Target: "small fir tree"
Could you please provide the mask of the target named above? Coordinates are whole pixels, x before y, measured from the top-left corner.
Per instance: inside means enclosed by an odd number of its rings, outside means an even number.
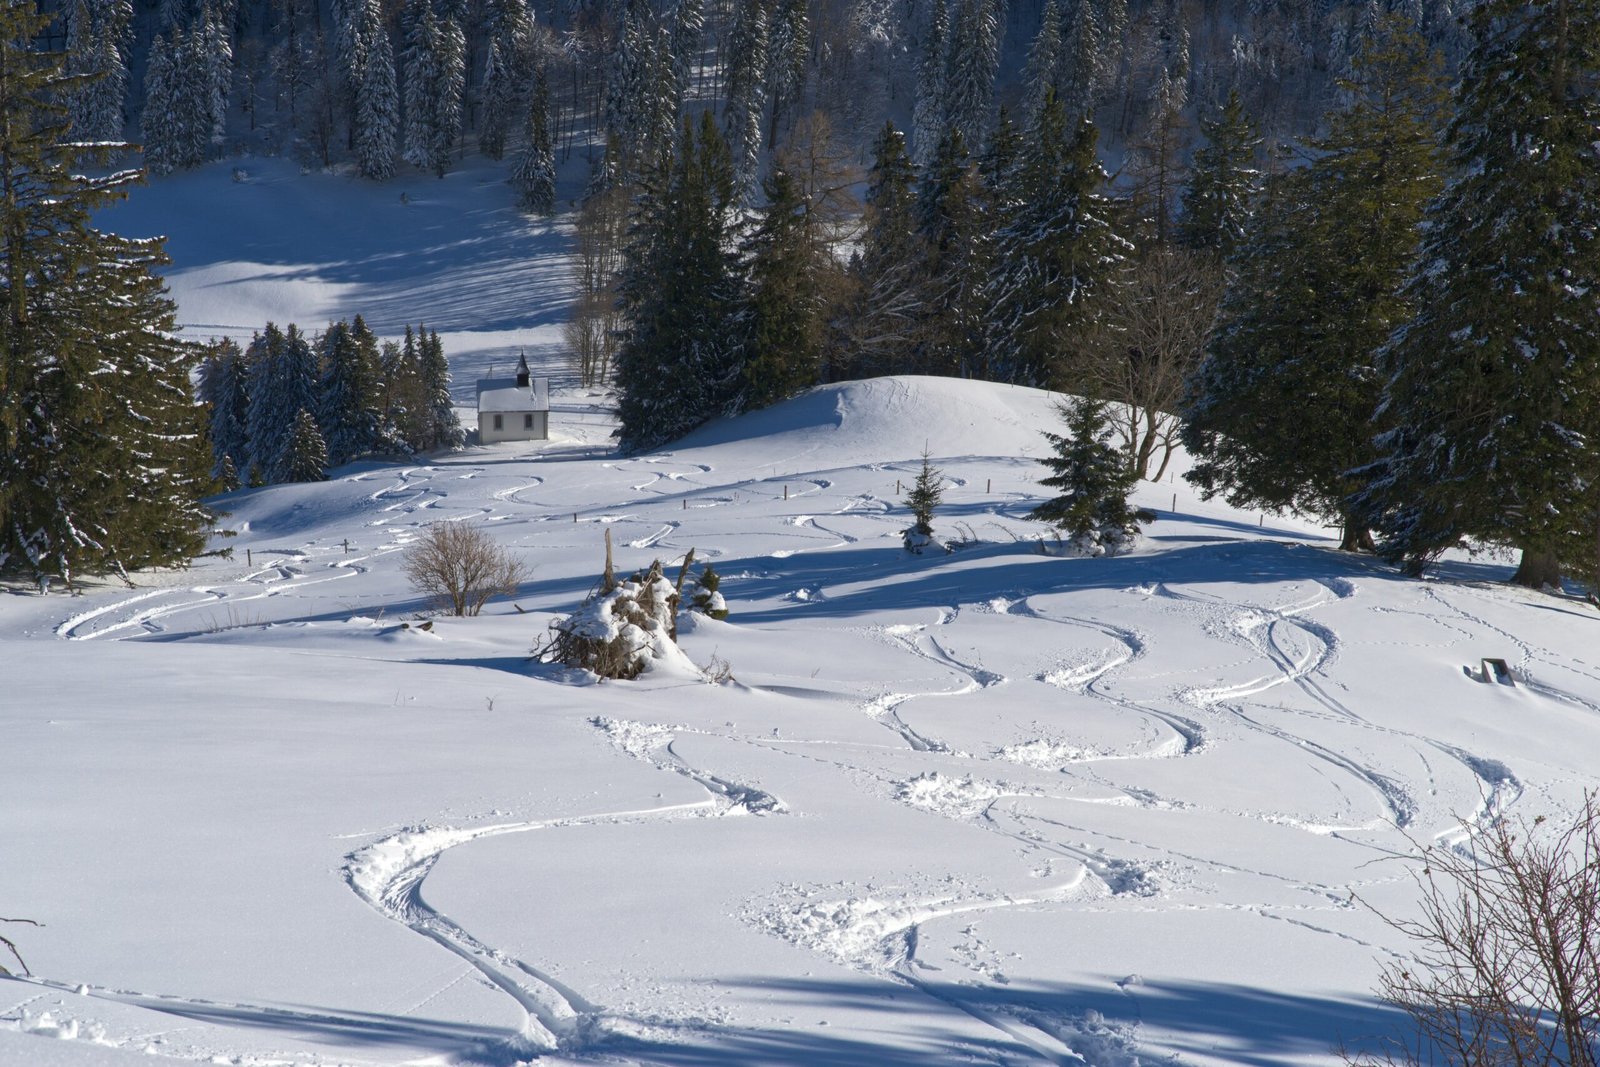
[[[907,496],[903,502],[912,514],[915,523],[905,531],[904,540],[907,548],[918,553],[933,542],[932,517],[942,502],[943,488],[942,471],[931,464],[931,452],[925,448],[922,454],[919,472]]]
[[[303,407],[296,415],[288,445],[288,453],[283,466],[284,482],[309,482],[326,480],[327,453],[322,436],[312,414]]]
[[[1139,478],[1111,439],[1113,430],[1103,401],[1077,396],[1057,407],[1066,422],[1066,435],[1044,432],[1055,454],[1040,460],[1053,472],[1040,483],[1061,493],[1033,509],[1028,518],[1050,523],[1071,536],[1074,550],[1086,555],[1110,554],[1126,546],[1137,534],[1141,522],[1153,520],[1151,513],[1132,507],[1128,499]]]
[[[717,620],[726,620],[730,614],[725,600],[719,590],[721,578],[708,563],[700,575],[691,598],[692,609],[702,615]]]

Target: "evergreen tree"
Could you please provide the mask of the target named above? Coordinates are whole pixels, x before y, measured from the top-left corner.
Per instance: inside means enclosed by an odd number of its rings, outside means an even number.
[[[299,329],[292,324],[283,332],[270,322],[253,340],[245,358],[249,367],[247,425],[251,450],[251,461],[266,484],[288,481],[289,445],[297,413],[301,410],[315,411],[320,374],[315,353]]]
[[[519,210],[547,217],[555,212],[556,188],[555,162],[549,122],[549,89],[545,70],[542,64],[536,70],[529,105],[525,134],[527,142],[512,178],[513,185],[517,188]]]
[[[767,66],[767,96],[770,102],[771,121],[767,145],[769,149],[776,144],[782,121],[797,109],[805,88],[807,64],[810,52],[811,32],[807,0],[775,0],[770,27]]]
[[[1206,143],[1195,152],[1183,198],[1178,239],[1191,248],[1211,251],[1224,259],[1230,257],[1242,239],[1259,193],[1260,173],[1254,163],[1261,142],[1244,111],[1239,94],[1235,89],[1218,115],[1200,121],[1200,131]]]
[[[994,0],[956,0],[956,15],[952,22],[944,89],[945,117],[947,125],[959,131],[965,143],[974,146],[981,145],[990,125],[990,113],[999,56],[1000,28]]]
[[[1040,29],[1031,48],[1024,76],[1026,99],[1025,121],[1029,128],[1035,127],[1048,97],[1053,91],[1059,95],[1061,85],[1064,47],[1062,36],[1062,20],[1057,0],[1047,0],[1042,12]]]
[[[914,521],[913,526],[906,531],[908,547],[912,547],[913,540],[931,538],[933,531],[931,523],[934,513],[942,502],[943,488],[942,471],[931,464],[931,453],[925,449],[921,457],[920,469],[903,503],[911,511]]]
[[[1088,555],[1112,554],[1137,535],[1140,523],[1154,519],[1150,513],[1132,507],[1127,500],[1139,479],[1117,447],[1109,440],[1112,431],[1103,401],[1076,396],[1058,407],[1066,422],[1066,435],[1044,432],[1055,453],[1041,461],[1053,472],[1040,483],[1061,492],[1032,511],[1029,518],[1050,523],[1070,535],[1077,550]]]
[[[921,271],[926,296],[914,370],[924,374],[981,375],[984,363],[983,332],[987,311],[983,289],[990,262],[989,221],[985,213],[986,193],[957,130],[948,131],[923,176],[918,195],[918,231],[924,255]]]
[[[430,0],[408,0],[405,8],[406,44],[403,64],[405,91],[404,160],[441,178],[448,171],[450,138],[447,134],[446,101],[444,97],[450,61],[444,36]]]
[[[1060,388],[1066,381],[1061,359],[1075,334],[1086,330],[1092,322],[1094,293],[1125,253],[1125,243],[1111,231],[1109,204],[1104,194],[1107,178],[1095,155],[1096,129],[1086,120],[1079,122],[1075,136],[1067,132],[1067,115],[1059,99],[1051,94],[1030,137],[1017,177],[1017,199],[1022,206],[996,237],[995,265],[987,281],[989,373],[1001,381]]]
[[[447,171],[451,155],[461,136],[464,123],[467,42],[464,31],[458,17],[447,17],[440,22],[439,77],[436,100],[438,125],[434,132],[433,155],[435,175],[441,177]]]
[[[1524,554],[1515,581],[1536,587],[1558,580],[1562,563],[1594,558],[1600,482],[1595,443],[1600,440],[1600,159],[1594,130],[1600,125],[1600,2],[1592,0],[1484,0],[1470,11],[1473,46],[1455,93],[1456,116],[1447,136],[1452,182],[1428,210],[1422,253],[1405,295],[1415,316],[1395,333],[1381,360],[1385,375],[1383,459],[1361,504],[1385,537],[1386,552],[1418,569],[1465,538],[1516,547]]]
[[[483,102],[483,112],[479,123],[478,142],[480,152],[491,160],[499,160],[504,157],[505,145],[514,117],[518,92],[512,58],[502,54],[502,41],[498,39],[491,39],[480,91]]]
[[[283,482],[309,482],[326,480],[327,457],[323,439],[315,419],[308,410],[302,408],[296,414],[288,440],[287,451],[283,467]]]
[[[379,446],[377,399],[378,390],[375,343],[363,320],[358,315],[354,325],[342,321],[331,324],[321,337],[318,346],[323,371],[320,387],[320,402],[316,417],[326,449],[324,466],[339,466],[377,450]]]
[[[1107,41],[1114,42],[1119,38],[1103,31],[1095,0],[1069,0],[1069,6],[1063,17],[1063,56],[1057,94],[1069,120],[1092,116],[1104,85],[1104,67]]]
[[[423,448],[427,450],[458,449],[465,444],[465,436],[458,420],[450,393],[451,379],[448,362],[438,333],[419,328],[417,366],[422,389],[426,429]]]
[[[764,182],[767,204],[744,249],[748,261],[749,291],[743,313],[743,386],[739,406],[746,410],[761,408],[786,398],[819,381],[823,327],[823,306],[817,283],[818,266],[806,231],[804,199],[796,179],[780,166]]]
[[[1227,299],[1218,334],[1193,384],[1182,438],[1197,460],[1188,477],[1209,496],[1222,492],[1233,506],[1291,511],[1344,525],[1346,550],[1372,546],[1365,523],[1351,514],[1347,498],[1362,485],[1351,472],[1375,460],[1371,423],[1382,385],[1373,363],[1376,350],[1414,308],[1400,293],[1415,254],[1423,206],[1439,189],[1438,137],[1445,95],[1441,64],[1421,38],[1392,18],[1357,59],[1353,78],[1343,83],[1351,105],[1328,117],[1328,135],[1313,143],[1313,164],[1279,177],[1257,230],[1238,258],[1239,276]]]
[[[914,106],[912,147],[916,163],[924,168],[930,165],[949,125],[949,112],[947,104],[948,43],[949,31],[947,0],[932,0],[930,16],[918,65],[917,91]]]
[[[709,562],[699,577],[691,596],[691,608],[700,614],[716,620],[726,620],[730,613],[723,595],[719,592],[721,578]]]
[[[174,80],[175,67],[171,41],[166,35],[157,35],[152,41],[148,52],[144,86],[145,103],[141,116],[141,126],[145,163],[151,173],[159,176],[170,173],[179,166],[177,146],[178,130],[173,118]]]
[[[122,52],[132,14],[124,0],[76,0],[71,9],[67,38],[68,73],[88,79],[68,99],[72,135],[80,141],[105,142],[121,140],[123,131],[123,110],[128,75]]]
[[[200,399],[209,408],[209,434],[212,452],[211,477],[226,484],[226,469],[231,465],[236,472],[240,465],[248,462],[250,452],[246,424],[248,401],[246,390],[247,371],[243,356],[236,343],[225,338],[211,347],[200,367]]]
[[[620,445],[626,451],[642,451],[673,440],[725,410],[737,385],[735,345],[730,329],[738,298],[738,278],[729,240],[735,204],[734,168],[731,156],[708,111],[697,130],[686,120],[676,154],[645,179],[621,281],[622,333],[616,357]]]
[[[917,234],[917,209],[914,170],[906,153],[905,138],[891,123],[887,123],[876,139],[864,199],[862,247],[851,268],[856,285],[848,324],[853,372],[861,376],[903,373],[912,370],[924,307],[923,248]]]
[[[396,139],[399,123],[399,103],[391,42],[383,17],[382,0],[358,0],[361,4],[361,37],[364,44],[364,58],[355,92],[355,151],[358,168],[362,176],[377,181],[385,181],[394,175]]]
[[[154,271],[167,262],[158,241],[121,239],[94,226],[96,212],[123,197],[136,175],[123,173],[93,180],[76,175],[107,172],[108,156],[122,145],[88,146],[70,139],[64,101],[73,85],[62,55],[35,49],[51,19],[25,4],[0,5],[0,173],[5,173],[8,193],[0,202],[0,270],[4,271],[6,308],[0,314],[0,571],[73,582],[79,573],[182,563],[201,549],[210,517],[198,503],[210,462],[189,380],[199,352],[173,339],[174,309]]]
[[[762,119],[766,109],[767,63],[769,48],[769,15],[767,3],[753,1],[735,5],[728,47],[724,125],[734,167],[735,187],[740,201],[751,200],[759,186],[762,139]]]

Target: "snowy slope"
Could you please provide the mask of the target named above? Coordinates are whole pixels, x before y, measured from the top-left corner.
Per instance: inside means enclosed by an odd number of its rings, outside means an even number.
[[[410,466],[352,465],[326,484],[269,488],[228,497],[234,556],[79,597],[0,596],[7,772],[0,784],[3,912],[48,924],[9,928],[38,978],[0,982],[0,1063],[124,1064],[137,1052],[207,1063],[621,1062],[654,1064],[1329,1063],[1335,1042],[1359,1046],[1398,1022],[1366,992],[1398,938],[1350,896],[1401,912],[1413,897],[1402,853],[1504,812],[1561,814],[1596,778],[1600,693],[1590,611],[1492,584],[1505,571],[1462,563],[1423,583],[1333,551],[1319,532],[1197,503],[1180,481],[1140,492],[1161,517],[1137,554],[1110,560],[1057,559],[1036,551],[1040,429],[1054,418],[1047,394],[980,383],[902,377],[825,387],[768,411],[706,428],[674,450],[626,459],[607,453],[602,423],[566,424],[550,445],[479,448]],[[724,573],[731,620],[695,623],[682,641],[695,663],[726,659],[738,681],[717,687],[675,674],[594,686],[526,658],[531,641],[593,586],[607,529],[625,569],[695,551]],[[480,618],[406,627],[422,606],[399,573],[400,552],[427,521],[477,522],[534,565],[533,579]],[[895,479],[909,481],[926,441],[948,479],[939,533],[972,542],[949,556],[907,557]],[[1514,689],[1476,684],[1461,669],[1484,655],[1506,656],[1526,683]]]
[[[378,189],[268,160],[220,165],[159,182],[107,216],[120,230],[172,234],[170,282],[191,335],[247,334],[269,318],[310,327],[361,311],[385,334],[420,320],[444,331],[461,399],[485,368],[523,348],[556,378],[551,443],[478,448],[404,465],[352,464],[326,482],[223,497],[233,555],[68,597],[0,591],[0,914],[47,925],[5,925],[36,977],[0,980],[0,1065],[517,1063],[772,1064],[1330,1064],[1335,1042],[1359,1048],[1400,1021],[1368,995],[1379,963],[1404,947],[1360,900],[1402,915],[1414,899],[1404,855],[1504,813],[1560,815],[1599,781],[1600,685],[1592,610],[1496,585],[1508,567],[1457,562],[1426,583],[1333,551],[1324,530],[1199,502],[1179,478],[1139,493],[1161,517],[1136,555],[1101,561],[1039,554],[1039,430],[1056,425],[1049,395],[980,383],[902,377],[825,387],[762,413],[706,427],[670,451],[623,459],[609,449],[610,417],[560,373],[566,228],[521,221],[486,169]],[[695,663],[727,662],[737,681],[716,687],[673,672],[602,686],[528,660],[530,646],[595,585],[608,529],[622,569],[695,552],[722,571],[732,618],[687,626],[682,642]],[[479,523],[534,567],[529,582],[475,620],[440,619],[426,632],[398,564],[423,524]],[[951,555],[906,556],[902,497],[926,447],[946,478],[937,532],[965,545]],[[1507,657],[1524,684],[1481,686],[1461,671],[1485,656]]]

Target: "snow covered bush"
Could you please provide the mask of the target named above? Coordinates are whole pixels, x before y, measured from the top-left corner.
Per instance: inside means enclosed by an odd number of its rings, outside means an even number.
[[[406,550],[401,569],[417,590],[431,596],[438,606],[456,616],[477,616],[490,596],[513,594],[527,575],[527,565],[511,556],[482,528],[459,522],[436,522],[425,527],[421,537]]]
[[[571,615],[551,624],[551,640],[541,654],[544,659],[592,672],[606,679],[634,679],[658,661],[674,662],[696,671],[676,644],[676,618],[679,599],[678,588],[662,574],[662,563],[657,559],[646,572],[618,582],[611,574],[608,539],[608,566],[599,592]]]
[[[719,590],[721,578],[708,563],[700,575],[691,597],[691,606],[694,611],[709,618],[723,621],[730,615],[726,602]]]

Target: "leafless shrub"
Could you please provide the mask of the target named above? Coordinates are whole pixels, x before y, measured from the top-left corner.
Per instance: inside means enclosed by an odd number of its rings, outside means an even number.
[[[1130,262],[1111,291],[1101,325],[1078,342],[1078,371],[1089,391],[1123,405],[1113,411],[1113,418],[1135,472],[1158,482],[1165,473],[1175,445],[1179,408],[1188,376],[1199,363],[1210,340],[1225,280],[1221,267],[1209,257],[1173,248],[1160,248]]]
[[[4,947],[17,962],[25,976],[32,975],[16,946],[9,938],[0,935],[0,945]],[[42,924],[26,919],[13,919],[0,917],[0,923],[25,924],[38,927]],[[12,973],[4,967],[0,965],[0,975],[8,975]]]
[[[461,522],[437,522],[425,527],[421,537],[406,550],[402,568],[414,588],[432,597],[438,606],[456,616],[476,616],[491,596],[512,594],[529,573],[526,565],[508,554],[481,528]]]
[[[1595,1067],[1600,1056],[1600,796],[1589,793],[1570,823],[1556,827],[1542,816],[1531,821],[1502,821],[1475,834],[1464,848],[1433,846],[1424,851],[1425,865],[1416,877],[1421,893],[1421,918],[1385,921],[1412,940],[1413,961],[1388,967],[1380,980],[1379,994],[1412,1017],[1418,1032],[1386,1055],[1347,1059],[1357,1067],[1443,1063],[1468,1067]]]

